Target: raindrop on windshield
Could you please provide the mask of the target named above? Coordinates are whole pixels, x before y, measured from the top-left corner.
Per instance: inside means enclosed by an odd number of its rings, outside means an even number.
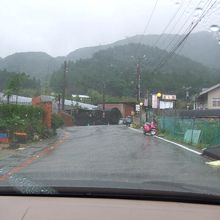
[[[210,31],[215,32],[219,31],[219,26],[217,25],[211,25],[210,27]]]
[[[203,9],[199,7],[198,6],[195,10],[196,14],[201,14],[203,11]]]
[[[175,1],[175,5],[180,5],[181,1],[180,0],[176,0],[178,1]]]

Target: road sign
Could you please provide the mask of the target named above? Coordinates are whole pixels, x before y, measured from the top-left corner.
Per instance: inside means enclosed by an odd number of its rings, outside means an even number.
[[[135,107],[136,112],[139,112],[140,110],[140,105],[138,104],[136,104],[136,109]]]

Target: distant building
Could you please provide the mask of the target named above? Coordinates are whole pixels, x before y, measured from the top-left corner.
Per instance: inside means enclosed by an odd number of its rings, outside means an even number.
[[[207,89],[203,89],[201,93],[197,96],[195,105],[195,109],[203,109],[201,110],[208,109],[220,109],[220,83],[218,84],[213,86]]]
[[[135,102],[106,102],[104,105],[104,109],[108,111],[110,111],[114,113],[114,115],[117,115],[118,119],[123,117],[124,118],[128,116],[131,116],[132,114],[135,110]],[[103,109],[103,103],[99,103],[101,104],[98,104],[99,109]]]
[[[86,95],[80,95],[72,94],[72,96],[73,100],[77,101],[86,102],[89,100],[91,100],[91,97]]]
[[[175,106],[176,99],[176,95],[171,95],[163,94],[162,93],[160,97],[157,96],[157,94],[152,94],[152,108],[155,109],[173,109]]]

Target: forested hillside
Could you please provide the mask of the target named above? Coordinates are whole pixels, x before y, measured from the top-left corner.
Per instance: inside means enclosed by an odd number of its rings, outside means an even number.
[[[9,72],[5,70],[0,70],[0,92],[8,93],[13,94],[22,95],[26,96],[31,97],[35,95],[39,95],[41,92],[41,84],[39,79],[33,78],[28,75],[24,73],[19,73]]]
[[[75,50],[69,53],[67,56],[53,57],[43,52],[28,52],[16,53],[11,55],[4,58],[0,58],[0,69],[6,69],[12,72],[24,72],[31,76],[33,76],[44,81],[47,76],[52,74],[54,70],[57,71],[65,60],[70,61],[76,61],[81,59],[85,59],[92,58],[93,55],[98,52],[116,46],[121,46],[126,45],[132,43],[139,43],[141,38],[142,44],[165,50],[170,50],[175,43],[184,36],[180,35],[168,35],[166,34],[162,36],[156,35],[146,35],[142,36],[140,35],[134,36],[124,39],[117,41],[111,44],[102,45],[98,46],[81,48]],[[185,56],[208,67],[213,68],[220,69],[220,62],[218,62],[220,55],[220,46],[215,38],[211,33],[206,32],[192,33],[183,46],[177,53]],[[72,48],[69,48],[70,52]]]
[[[76,94],[102,94],[104,86],[106,95],[117,97],[136,97],[136,61],[134,58],[134,54],[137,48],[137,44],[128,44],[130,45],[119,46],[100,51],[94,54],[92,58],[88,59],[84,59],[74,62],[69,62],[69,65],[67,79],[68,85],[67,90],[69,95],[73,93]],[[191,94],[198,92],[201,88],[210,86],[213,84],[217,83],[220,78],[218,72],[210,69],[198,63],[179,55],[175,55],[163,68],[153,71],[160,61],[162,57],[166,56],[168,52],[156,48],[152,48],[148,46],[141,45],[139,49],[139,54],[141,66],[141,78],[142,98],[145,95],[147,90],[150,92],[156,92],[160,91],[166,93],[177,94],[179,98],[184,97],[185,91],[183,88],[188,86],[192,87]],[[63,67],[52,75],[50,84],[53,89],[58,92],[61,91],[61,88],[63,80]]]

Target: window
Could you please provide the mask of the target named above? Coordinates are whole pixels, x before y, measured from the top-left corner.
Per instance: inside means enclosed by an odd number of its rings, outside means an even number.
[[[212,106],[215,107],[220,107],[220,98],[212,98]]]

